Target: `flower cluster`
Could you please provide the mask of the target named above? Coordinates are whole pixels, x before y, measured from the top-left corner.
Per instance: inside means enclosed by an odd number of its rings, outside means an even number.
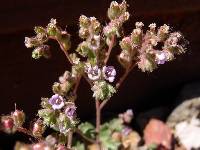
[[[128,11],[127,10],[127,4],[125,0],[120,4],[115,1],[111,2],[110,8],[109,8],[107,13],[110,20],[111,20],[109,24],[106,26],[105,26],[103,30],[104,34],[107,38],[107,43],[109,46],[109,39],[110,41],[111,37],[117,35],[115,36],[120,37],[121,33],[121,29],[124,22],[128,20],[130,15]]]
[[[49,24],[48,24],[46,28],[44,28],[40,26],[35,27],[34,31],[35,29],[36,36],[32,37],[25,37],[25,42],[24,40],[25,45],[27,48],[31,48],[33,47],[35,48],[32,53],[32,58],[37,59],[42,58],[40,57],[48,58],[52,55],[51,54],[49,50],[49,46],[45,44],[50,39],[55,39],[62,43],[62,46],[66,52],[71,46],[70,36],[66,31],[62,31],[60,27],[57,26],[57,24],[56,19],[51,19]]]
[[[62,77],[61,75],[59,78],[59,82],[55,82],[52,87],[52,89],[55,94],[62,95],[67,95],[71,89],[74,83],[74,78],[73,78],[71,73],[69,71],[65,71],[65,72]]]
[[[185,50],[184,45],[180,42],[184,40],[183,39],[182,35],[178,32],[170,32],[170,28],[169,26],[165,24],[157,29],[156,28],[156,24],[154,23],[149,25],[149,30],[147,30],[145,34],[142,28],[145,25],[141,22],[136,22],[135,26],[137,27],[133,30],[133,31],[130,36],[124,37],[120,43],[122,50],[122,51],[119,56],[119,60],[121,64],[125,67],[128,67],[134,63],[137,62],[138,66],[143,72],[148,71],[152,72],[158,65],[163,64],[167,61],[173,60],[175,54],[180,54],[185,52]],[[164,45],[160,48],[159,45]]]
[[[101,38],[100,34],[101,28],[100,24],[95,17],[91,17],[89,18],[83,15],[81,15],[79,19],[79,23],[80,27],[79,32],[79,36],[83,39],[85,39],[86,40],[81,43],[80,43],[76,51],[80,54],[85,57],[94,57],[94,56],[100,48],[102,43],[101,42]]]
[[[67,132],[74,128],[77,123],[76,114],[76,107],[74,103],[72,102],[66,102],[66,100],[61,96],[57,94],[54,94],[50,99],[44,98],[43,97],[41,106],[42,104],[43,109],[40,109],[38,112],[39,117],[42,118],[45,125],[50,127],[64,134],[65,134],[69,133]]]
[[[43,98],[41,104],[42,108],[38,112],[39,117],[42,118],[45,125],[50,127],[66,135],[70,130],[74,128],[77,123],[76,112],[76,107],[73,101],[74,101],[75,96],[74,98],[73,92],[70,92],[71,89],[73,84],[71,84],[73,80],[72,81],[73,77],[72,77],[70,72],[66,71],[63,75],[59,77],[59,84],[58,82],[54,83],[53,87],[53,91],[55,94],[50,98]]]

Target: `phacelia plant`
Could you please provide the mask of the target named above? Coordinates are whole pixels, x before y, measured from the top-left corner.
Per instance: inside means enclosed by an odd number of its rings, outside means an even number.
[[[37,26],[34,30],[36,35],[33,37],[25,37],[25,46],[28,48],[33,48],[32,57],[37,60],[42,57],[47,58],[51,57],[50,47],[46,44],[50,40],[56,40],[71,65],[71,70],[65,71],[53,85],[52,88],[53,94],[47,98],[41,98],[41,109],[38,110],[38,118],[33,124],[30,130],[23,127],[25,119],[25,115],[23,111],[17,109],[9,115],[1,116],[1,129],[8,133],[13,133],[17,131],[22,132],[34,138],[36,142],[32,144],[17,143],[15,147],[16,150],[81,150],[89,149],[92,150],[133,150],[134,146],[131,142],[131,138],[134,136],[132,130],[128,125],[134,116],[132,110],[128,110],[109,122],[101,123],[101,111],[114,94],[118,91],[121,85],[129,73],[136,65],[143,72],[151,72],[159,66],[174,59],[176,55],[181,54],[185,52],[184,39],[181,33],[177,32],[172,32],[169,26],[165,24],[159,27],[154,23],[150,24],[147,30],[143,29],[144,24],[141,22],[136,22],[135,27],[129,35],[123,36],[123,24],[128,20],[130,15],[127,9],[127,4],[125,0],[120,3],[113,1],[108,9],[107,14],[110,21],[104,26],[94,17],[88,17],[82,14],[79,19],[79,36],[83,40],[77,47],[75,51],[70,50],[71,44],[70,34],[65,30],[58,26],[56,19],[51,19],[49,24],[45,27]],[[96,126],[88,122],[82,123],[76,113],[76,101],[78,88],[81,78],[85,79],[91,87],[96,109]],[[117,80],[116,76],[121,76],[113,65],[108,63],[109,58],[113,48],[118,43],[122,50],[118,50],[119,55],[117,57],[119,62],[124,69],[123,75]],[[44,138],[43,134],[46,128],[50,128],[56,131]]]

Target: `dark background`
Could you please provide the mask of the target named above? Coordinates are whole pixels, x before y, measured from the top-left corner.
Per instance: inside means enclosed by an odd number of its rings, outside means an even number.
[[[31,49],[27,49],[24,45],[24,36],[34,36],[33,30],[34,26],[39,25],[46,26],[51,18],[56,18],[59,25],[64,28],[67,24],[67,30],[71,35],[73,42],[74,40],[73,49],[80,40],[78,37],[78,19],[81,14],[88,16],[94,16],[104,24],[108,22],[106,12],[111,0],[43,0],[39,1],[35,0],[8,0],[1,2],[0,9],[0,82],[0,114],[7,114],[14,109],[14,103],[17,103],[17,109],[23,109],[27,116],[27,120],[31,120],[36,114],[39,107],[40,97],[49,97],[52,95],[51,86],[66,69],[70,69],[64,56],[57,43],[51,42],[51,50],[53,57],[49,60],[42,59],[40,60],[35,60],[31,58]],[[131,15],[130,21],[125,24],[125,34],[128,35],[131,31],[136,21],[142,21],[147,26],[154,21],[158,25],[168,24],[175,30],[181,31],[189,42],[187,53],[179,57],[174,61],[161,66],[152,73],[143,73],[137,68],[130,74],[118,93],[112,99],[104,110],[103,115],[107,118],[120,112],[122,112],[129,108],[132,108],[136,116],[140,113],[149,109],[162,106],[169,108],[169,113],[181,88],[186,84],[200,80],[200,12],[200,0],[129,0],[128,3],[130,4],[129,11]],[[91,97],[92,93],[86,82],[82,80],[82,84],[78,91],[80,97],[77,101],[78,113],[81,120],[90,120],[95,117],[94,101]],[[8,143],[10,137],[3,134],[4,142],[0,148],[5,149],[6,142]],[[119,66],[115,60],[115,56],[112,56],[112,60],[108,64]],[[115,53],[119,53],[119,49],[114,48]],[[16,138],[12,136],[12,144]]]

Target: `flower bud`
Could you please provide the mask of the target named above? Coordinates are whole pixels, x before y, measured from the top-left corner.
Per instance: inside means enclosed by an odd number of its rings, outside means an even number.
[[[169,29],[170,29],[168,25],[165,24],[159,28],[157,34],[159,38],[160,41],[164,41],[167,37],[169,33]]]
[[[29,38],[30,37],[25,37],[25,42],[24,40],[25,45],[27,48],[31,48],[35,46],[39,45],[39,42],[37,38],[33,37]]]
[[[109,10],[108,8],[108,13],[107,11],[109,19],[112,20],[118,17],[119,17],[120,13],[121,13],[119,4],[115,1],[114,1],[112,2],[111,2]]]
[[[97,35],[99,34],[101,27],[100,22],[94,17],[90,17],[91,27],[93,33]]]
[[[80,43],[77,48],[76,50],[80,55],[84,57],[88,56],[89,52],[90,51],[91,51],[88,46],[88,42],[84,41],[85,42]]]
[[[32,58],[37,59],[38,59],[43,56],[43,57],[48,58],[50,58],[51,54],[49,50],[49,46],[47,45],[42,45],[34,49],[34,51],[32,53]]]
[[[132,59],[134,58],[132,58],[130,53],[128,51],[124,50],[123,50],[118,57],[118,60],[121,65],[125,68],[130,67],[128,66],[132,63]]]
[[[50,21],[50,22],[47,27],[47,31],[48,35],[52,36],[56,36],[58,34],[58,30],[56,26],[57,22],[55,21],[57,20],[52,18]]]
[[[3,116],[1,119],[1,123],[3,130],[7,133],[11,133],[13,129],[14,125],[14,121],[12,117],[8,116]]]
[[[121,40],[123,41],[120,41],[120,46],[122,50],[127,50],[128,51],[132,48],[131,43],[131,38],[130,37],[126,37]]]
[[[64,33],[63,31],[60,37],[59,36],[59,41],[60,41],[65,51],[69,50],[71,47],[70,34],[68,34],[68,33],[64,31]]]
[[[139,28],[135,28],[137,29],[134,29],[131,35],[131,39],[132,43],[137,45],[141,43],[142,39],[142,30]]]
[[[36,26],[34,29],[35,33],[38,34],[46,34],[46,30],[42,27],[40,26]]]
[[[141,22],[136,22],[135,24],[136,28],[141,28],[145,25]]]
[[[37,120],[33,125],[33,130],[32,131],[33,135],[37,137],[41,137],[45,130],[45,126],[43,124],[42,120]]]
[[[86,39],[89,35],[89,30],[85,28],[80,28],[79,31],[79,37],[83,38],[81,39]]]
[[[24,112],[19,110],[15,110],[11,115],[14,121],[15,126],[20,127],[22,126],[25,121],[25,113]]]
[[[81,15],[79,19],[80,28],[81,27],[88,28],[90,24],[90,19],[85,16],[86,15]]]
[[[155,32],[156,28],[156,24],[155,23],[151,23],[149,26],[151,32]]]
[[[149,54],[144,55],[140,56],[140,61],[138,63],[138,68],[139,68],[144,72],[149,71],[147,72],[152,72],[157,66],[157,65],[153,56]]]

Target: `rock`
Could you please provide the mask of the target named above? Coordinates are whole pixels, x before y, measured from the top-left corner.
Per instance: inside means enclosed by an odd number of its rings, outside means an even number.
[[[173,137],[171,129],[165,124],[161,121],[156,119],[151,119],[147,126],[145,128],[144,133],[144,137],[145,143],[147,146],[148,147],[154,144],[159,145],[157,146],[162,146],[162,149],[166,149],[168,150],[172,149],[172,141]]]
[[[175,135],[179,140],[179,142],[187,149],[185,150],[198,149],[200,148],[200,120],[197,118],[192,118],[190,122],[186,121],[181,122],[176,125],[175,128]]]
[[[192,117],[193,118],[199,115],[200,113],[200,83],[194,83],[196,84],[191,84],[184,87],[180,94],[178,98],[178,105],[174,110],[169,116],[167,120],[168,127],[169,126],[173,128],[175,127],[175,125],[183,121],[190,121]]]
[[[187,100],[183,102],[182,103],[182,104],[177,107],[170,115],[167,120],[167,124],[171,127],[174,128],[176,124],[177,124],[184,121],[190,121],[190,119],[199,115],[200,111],[200,96],[199,98],[195,98]]]
[[[174,129],[174,132],[175,136],[179,141],[187,150],[191,150],[193,148],[200,148],[200,118],[199,120],[200,112],[200,83],[196,83],[190,84],[185,86],[180,93],[178,98],[177,99],[177,106],[167,119],[167,123],[170,127]]]

